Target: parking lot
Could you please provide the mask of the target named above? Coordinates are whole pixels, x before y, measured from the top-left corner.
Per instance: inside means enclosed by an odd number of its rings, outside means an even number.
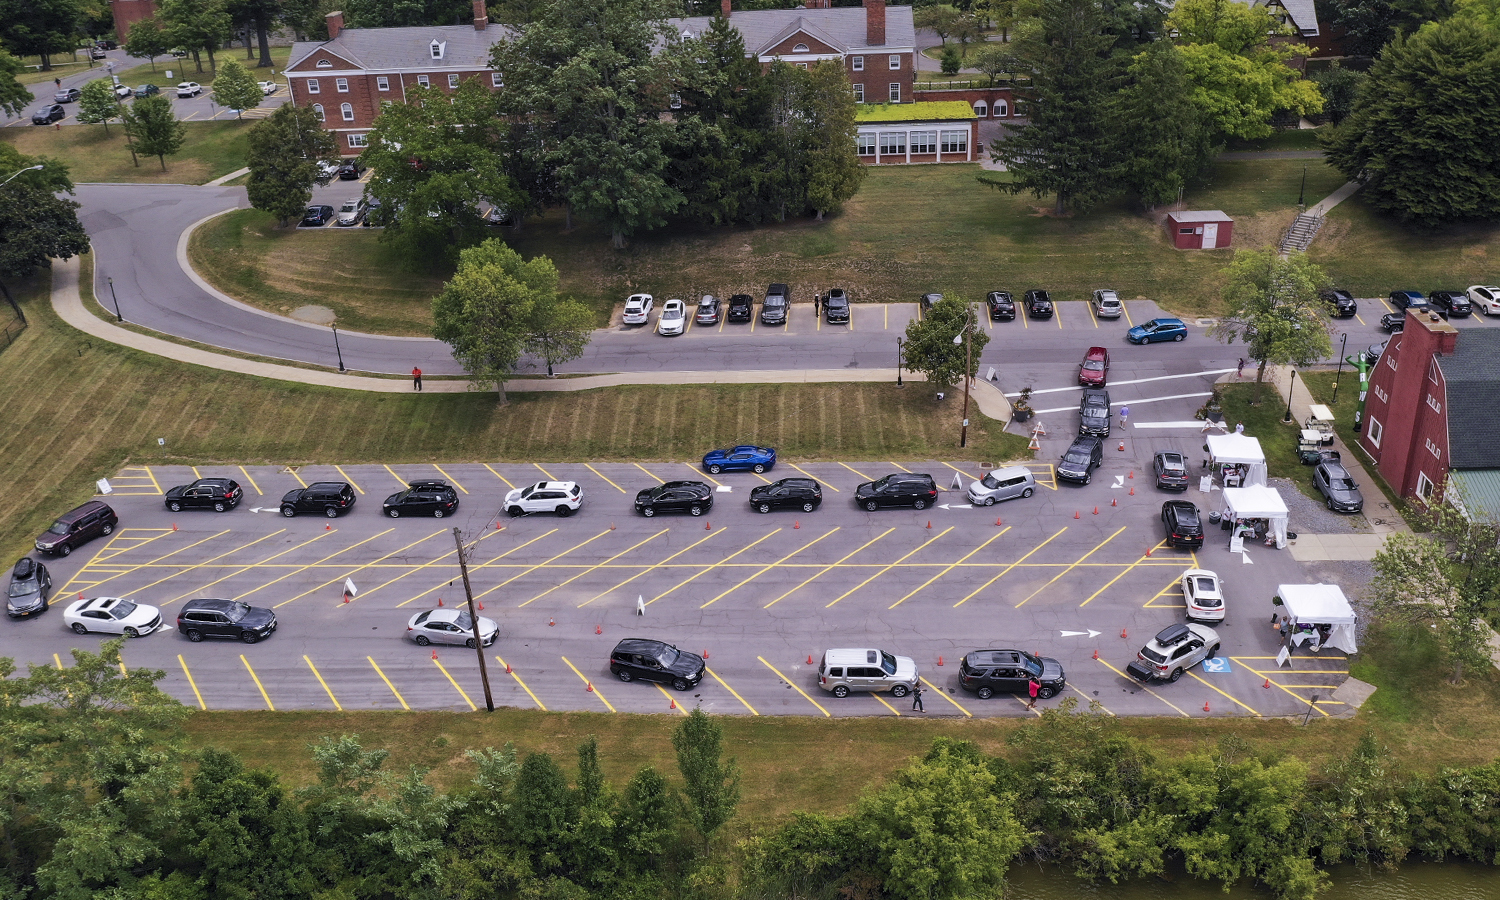
[[[125,644],[126,664],[163,669],[165,690],[199,708],[473,708],[484,703],[474,650],[418,647],[403,638],[404,622],[417,611],[462,601],[453,527],[467,543],[475,597],[500,625],[500,638],[485,654],[497,705],[657,713],[699,706],[713,712],[752,715],[911,715],[910,702],[873,694],[836,700],[815,686],[814,662],[828,646],[876,647],[914,658],[929,688],[926,716],[1028,715],[1020,699],[980,700],[956,687],[959,657],[982,647],[1019,647],[1062,660],[1072,696],[1120,715],[1300,715],[1317,694],[1319,715],[1339,712],[1327,696],[1347,672],[1342,656],[1300,654],[1277,670],[1269,601],[1278,582],[1305,580],[1290,554],[1256,546],[1243,560],[1215,530],[1198,553],[1161,548],[1160,501],[1142,463],[1165,437],[1116,442],[1090,486],[1056,485],[1049,464],[1037,463],[1038,495],[988,508],[970,508],[960,492],[941,493],[935,509],[864,511],[851,503],[856,484],[902,468],[928,472],[944,487],[982,474],[975,464],[781,461],[768,477],[807,474],[824,484],[824,506],[812,513],[757,514],[748,508],[748,490],[768,479],[748,473],[709,477],[691,463],[359,465],[281,468],[140,466],[122,470],[111,482],[120,529],[50,564],[58,588],[51,611],[36,619],[8,623],[8,651],[24,662],[66,664],[71,646],[96,647],[100,638],[75,636],[61,625],[61,608],[78,596],[119,595],[161,607],[165,628]],[[1229,615],[1216,672],[1196,669],[1177,684],[1142,686],[1120,674],[1147,637],[1181,618],[1180,574],[1194,565],[1219,570],[1228,584]],[[617,681],[607,671],[607,651],[624,636],[652,636],[707,655],[709,674],[691,693]],[[280,630],[261,644],[191,643],[174,630],[176,607],[200,596],[228,597],[276,609]],[[631,509],[636,490],[676,478],[715,485],[716,506],[704,516],[642,518]],[[509,518],[500,511],[505,491],[542,479],[578,481],[586,495],[579,515]],[[457,515],[442,519],[383,518],[378,504],[409,480],[445,478],[461,491]],[[355,509],[338,519],[278,514],[281,493],[316,480],[350,481],[359,493]],[[161,490],[208,475],[236,478],[247,493],[238,510],[167,512]],[[358,589],[345,603],[346,578]]]

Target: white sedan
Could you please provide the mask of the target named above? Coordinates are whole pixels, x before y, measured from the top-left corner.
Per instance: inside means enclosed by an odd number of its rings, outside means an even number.
[[[270,95],[275,93],[279,88],[279,83],[274,81],[262,81],[258,83],[263,95]]]
[[[129,99],[133,93],[133,89],[125,84],[121,83],[113,85],[113,94],[119,99]]]
[[[1489,285],[1475,285],[1468,288],[1466,293],[1469,300],[1476,310],[1482,311],[1488,315],[1500,315],[1500,287]]]
[[[646,325],[654,303],[653,297],[648,294],[641,293],[630,295],[625,304],[622,323],[626,325]]]
[[[1215,572],[1201,569],[1189,569],[1182,575],[1182,588],[1186,605],[1186,617],[1189,621],[1206,622],[1224,622],[1226,610],[1220,578]]]
[[[182,82],[177,85],[176,90],[178,98],[185,98],[194,97],[202,93],[202,86],[195,82]]]
[[[64,610],[63,623],[80,635],[92,632],[138,637],[150,634],[162,625],[162,621],[157,607],[136,603],[127,599],[108,597],[97,597],[77,600]]]
[[[665,336],[680,335],[684,333],[686,322],[686,311],[684,302],[679,299],[670,299],[664,304],[658,320],[658,333]]]
[[[407,637],[420,646],[435,644],[460,645],[475,649],[473,622],[467,611],[456,608],[439,608],[415,614],[408,622]],[[498,624],[488,617],[479,616],[478,620],[480,636],[483,646],[487,647],[494,643],[498,633]]]

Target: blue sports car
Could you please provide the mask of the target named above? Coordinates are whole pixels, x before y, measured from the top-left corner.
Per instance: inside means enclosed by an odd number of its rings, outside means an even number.
[[[713,475],[724,471],[749,470],[762,473],[773,468],[776,462],[776,449],[745,445],[732,448],[711,451],[704,456],[702,463],[703,468]]]
[[[1187,329],[1183,321],[1177,318],[1157,318],[1131,328],[1127,333],[1127,340],[1132,343],[1142,344],[1154,342],[1169,341],[1181,342],[1187,335]]]

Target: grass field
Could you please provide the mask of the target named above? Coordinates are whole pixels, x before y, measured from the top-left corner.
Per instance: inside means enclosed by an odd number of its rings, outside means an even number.
[[[117,68],[116,74],[120,76],[121,82],[134,86],[145,83],[153,83],[164,89],[185,81],[194,81],[207,88],[213,84],[216,72],[211,70],[206,54],[201,59],[202,71],[198,72],[191,57],[180,59],[169,57],[158,57],[153,64],[144,62],[123,70]],[[272,80],[266,70],[257,68],[259,57],[257,49],[255,59],[247,59],[242,46],[216,53],[216,62],[221,65],[226,60],[232,58],[243,64],[256,80]],[[285,91],[285,79],[280,77],[289,59],[291,46],[273,47],[270,52],[274,70]],[[170,79],[164,74],[169,70],[173,73]]]
[[[1309,250],[1308,257],[1324,267],[1338,284],[1360,297],[1387,297],[1392,290],[1411,289],[1427,292],[1445,289],[1461,291],[1474,284],[1494,284],[1500,281],[1500,225],[1493,223],[1466,223],[1430,230],[1401,227],[1365,203],[1358,192],[1330,212],[1323,228]]]
[[[98,182],[133,182],[201,184],[243,167],[247,148],[246,133],[253,123],[249,121],[185,122],[186,137],[182,151],[166,158],[166,172],[155,157],[140,157],[139,166],[133,166],[131,154],[118,121],[110,123],[107,134],[103,125],[71,125],[60,128],[19,127],[0,129],[0,140],[11,142],[19,152],[33,156],[45,156],[60,160],[68,165],[72,180],[79,183]]]

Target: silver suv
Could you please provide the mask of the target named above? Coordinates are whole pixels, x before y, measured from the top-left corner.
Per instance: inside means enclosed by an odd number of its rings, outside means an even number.
[[[905,697],[917,684],[918,674],[914,661],[908,657],[896,656],[888,652],[874,649],[830,649],[825,652],[818,668],[819,686],[840,699],[855,691],[867,692],[888,691],[896,698]]]
[[[1142,681],[1152,680],[1179,681],[1186,671],[1203,660],[1215,657],[1220,647],[1220,640],[1214,629],[1195,623],[1170,625],[1161,631],[1139,651],[1138,656],[1127,668],[1131,675]]]
[[[1095,314],[1098,318],[1117,318],[1122,315],[1124,308],[1122,303],[1115,291],[1108,289],[1093,290],[1093,303]]]
[[[1029,498],[1035,492],[1035,482],[1033,474],[1022,466],[1012,466],[999,469],[986,473],[983,478],[970,484],[967,491],[969,502],[974,505],[990,506],[998,502],[1018,498]]]

